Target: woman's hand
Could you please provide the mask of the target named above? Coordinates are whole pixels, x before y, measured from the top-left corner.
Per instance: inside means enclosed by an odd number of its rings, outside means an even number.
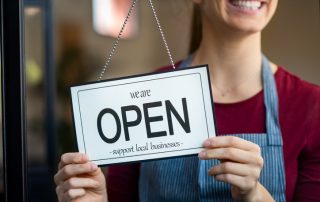
[[[61,156],[61,160],[59,164],[58,171],[54,177],[55,182],[57,186],[56,191],[58,198],[60,202],[74,201],[81,202],[96,202],[100,201],[107,202],[107,195],[106,188],[105,177],[100,168],[99,168],[93,163],[89,162],[88,158],[85,154],[77,153],[66,153]]]
[[[204,160],[217,159],[221,161],[221,163],[209,169],[208,174],[217,180],[228,183],[232,185],[231,193],[233,198],[238,201],[273,201],[272,197],[264,187],[258,182],[263,165],[263,160],[259,146],[253,143],[234,136],[221,136],[207,139],[204,143],[205,150],[199,153],[199,158]]]

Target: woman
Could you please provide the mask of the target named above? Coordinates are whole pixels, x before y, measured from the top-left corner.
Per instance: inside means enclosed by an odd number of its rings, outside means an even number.
[[[204,141],[205,150],[196,157],[181,158],[110,167],[108,175],[108,195],[103,172],[95,165],[90,163],[84,154],[74,153],[63,154],[59,166],[59,170],[55,176],[57,187],[56,191],[60,201],[108,201],[138,201],[207,201],[316,201],[320,199],[320,131],[317,127],[320,123],[320,88],[301,80],[280,67],[268,61],[261,53],[261,32],[271,19],[277,7],[278,0],[192,0],[196,5],[196,13],[201,20],[200,32],[201,40],[195,40],[195,52],[180,64],[180,68],[202,64],[209,64],[214,98],[217,126],[219,136]]]

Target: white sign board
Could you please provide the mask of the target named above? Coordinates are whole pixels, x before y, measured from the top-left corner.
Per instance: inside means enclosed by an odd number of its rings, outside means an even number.
[[[202,144],[205,139],[216,136],[211,88],[207,65],[190,68],[185,68],[173,71],[141,75],[115,79],[71,87],[73,115],[79,152],[86,153],[92,161],[99,165],[103,165],[146,160],[198,154],[203,148]]]

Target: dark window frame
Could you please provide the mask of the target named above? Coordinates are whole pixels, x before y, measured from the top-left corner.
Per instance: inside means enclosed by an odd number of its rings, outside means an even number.
[[[55,75],[53,49],[53,30],[51,0],[21,0],[17,1],[7,0],[2,0],[0,12],[1,20],[0,32],[1,36],[1,83],[2,103],[3,160],[4,182],[4,201],[28,201],[28,178],[26,128],[26,121],[25,112],[26,108],[25,95],[25,76],[24,53],[24,31],[23,26],[24,8],[29,6],[40,7],[43,11],[44,24],[43,28],[44,40],[44,53],[45,76],[44,80],[45,92],[45,125],[47,141],[47,166],[49,173],[51,179],[57,167],[55,127],[55,112],[54,108],[55,104]],[[52,179],[52,188],[54,187]],[[54,189],[52,189],[52,193],[54,193]],[[54,196],[51,200],[54,201]]]
[[[23,0],[19,1],[3,0],[1,3],[1,58],[2,106],[3,135],[4,173],[4,181],[5,201],[27,201],[27,164],[26,143],[25,102],[25,94],[24,83],[25,79],[24,68],[23,29]]]

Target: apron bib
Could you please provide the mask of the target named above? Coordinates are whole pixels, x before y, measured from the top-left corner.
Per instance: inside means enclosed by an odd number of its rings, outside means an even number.
[[[196,156],[190,157],[183,157],[165,160],[152,161],[141,163],[139,185],[139,197],[141,202],[156,202],[160,201],[171,202],[193,202],[197,201],[202,202],[213,201],[226,202],[233,201],[231,194],[231,186],[223,182],[216,181],[207,174],[207,170],[220,162],[217,160],[201,160]],[[268,59],[263,56],[262,63],[262,75],[264,95],[264,101],[266,112],[266,133],[252,134],[227,134],[229,135],[236,136],[255,143],[261,147],[261,154],[264,160],[264,166],[261,172],[259,181],[271,194],[276,201],[285,201],[285,180],[282,137],[279,124],[278,103],[278,97],[274,79]],[[179,66],[183,68],[191,65],[192,57],[191,55]]]

